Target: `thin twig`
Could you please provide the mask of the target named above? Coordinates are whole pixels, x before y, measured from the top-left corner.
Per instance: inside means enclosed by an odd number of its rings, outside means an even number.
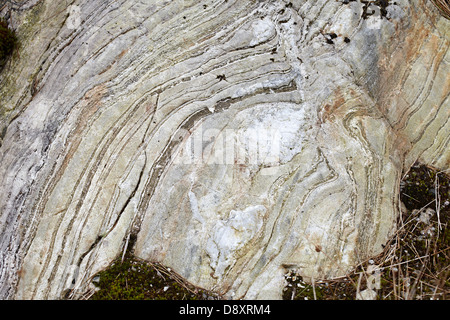
[[[426,261],[425,260],[422,264],[420,271],[418,275],[411,288],[411,290],[408,296],[408,299],[412,299],[415,294],[417,285],[419,280],[422,278],[425,269],[426,263]],[[427,241],[428,245],[427,246],[425,257],[429,257],[430,245],[429,241]]]
[[[438,236],[436,237],[439,237],[439,233],[441,229],[442,230],[440,219],[440,202],[439,185],[438,174],[436,174],[435,179],[435,193],[436,209],[436,213],[438,221]]]
[[[313,292],[314,300],[317,300],[315,286],[315,281],[313,276],[312,278],[312,284]]]
[[[409,195],[405,193],[401,193],[405,196],[406,196],[411,199],[419,203],[420,203],[420,201]]]
[[[291,297],[291,300],[294,300],[295,295],[296,291],[296,287],[294,285]]]
[[[129,241],[130,237],[130,233],[127,237],[123,252],[121,260],[121,263],[123,263],[125,255],[127,251]]]

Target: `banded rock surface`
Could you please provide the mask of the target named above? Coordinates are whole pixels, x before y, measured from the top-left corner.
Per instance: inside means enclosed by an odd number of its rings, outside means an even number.
[[[156,0],[58,1],[32,0],[28,1],[2,1],[1,14],[8,17],[19,36],[21,46],[1,75],[0,152],[0,299],[39,299],[80,298],[90,287],[91,279],[130,246],[137,258],[164,263],[192,283],[235,299],[281,298],[285,272],[295,270],[305,278],[330,278],[343,275],[359,262],[380,250],[394,229],[400,204],[398,197],[400,177],[416,160],[444,170],[449,168],[449,61],[449,23],[428,0],[373,1],[370,8],[358,1]]]

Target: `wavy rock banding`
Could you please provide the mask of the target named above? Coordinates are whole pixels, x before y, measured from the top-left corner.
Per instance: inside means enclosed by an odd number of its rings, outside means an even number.
[[[449,23],[428,0],[374,2],[368,6],[357,1],[258,1],[208,0],[74,1],[70,4],[36,0],[5,2],[1,9],[15,27],[22,45],[1,75],[0,152],[0,299],[41,299],[78,298],[89,289],[93,277],[131,245],[136,257],[165,264],[192,283],[234,299],[280,298],[286,272],[294,270],[306,278],[330,278],[343,275],[365,258],[379,252],[393,230],[400,205],[398,197],[400,177],[416,160],[443,170],[450,168]]]

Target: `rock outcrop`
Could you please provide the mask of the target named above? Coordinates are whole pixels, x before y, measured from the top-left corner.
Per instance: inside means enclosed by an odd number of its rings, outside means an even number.
[[[88,289],[93,277],[130,246],[137,257],[166,264],[192,283],[234,299],[280,298],[286,272],[294,270],[305,278],[319,279],[341,276],[370,255],[378,253],[396,226],[401,176],[416,160],[443,170],[450,168],[450,105],[449,100],[450,24],[428,0],[369,1],[369,5],[354,1],[163,0],[71,1],[32,0],[28,1],[1,1],[1,14],[8,17],[22,44],[0,75],[0,299],[41,299],[78,298]]]

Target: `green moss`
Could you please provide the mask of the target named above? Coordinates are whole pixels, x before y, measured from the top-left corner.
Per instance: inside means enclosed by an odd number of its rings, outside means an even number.
[[[190,284],[183,281],[168,269],[156,264],[152,264],[141,261],[128,254],[122,263],[119,258],[107,269],[101,272],[95,277],[93,283],[100,289],[90,298],[93,300],[198,300],[216,298],[210,292],[196,288]]]
[[[295,274],[291,272],[285,275],[285,279],[288,285],[284,288],[283,295],[283,300],[322,300],[328,296],[327,292],[327,288],[328,284],[322,282],[313,285],[310,283],[304,281],[302,277]]]
[[[408,210],[420,209],[424,207],[429,207],[436,210],[436,193],[438,193],[441,199],[448,199],[450,196],[450,185],[448,177],[443,172],[439,173],[425,166],[416,165],[411,168],[403,182],[403,186],[401,190],[401,199]],[[445,209],[444,206],[444,200],[441,203],[441,210]],[[439,190],[435,190],[437,186]],[[438,187],[436,184],[438,181]]]
[[[0,19],[0,70],[3,68],[8,58],[13,52],[17,44],[17,38],[14,31],[9,28],[6,19]]]

